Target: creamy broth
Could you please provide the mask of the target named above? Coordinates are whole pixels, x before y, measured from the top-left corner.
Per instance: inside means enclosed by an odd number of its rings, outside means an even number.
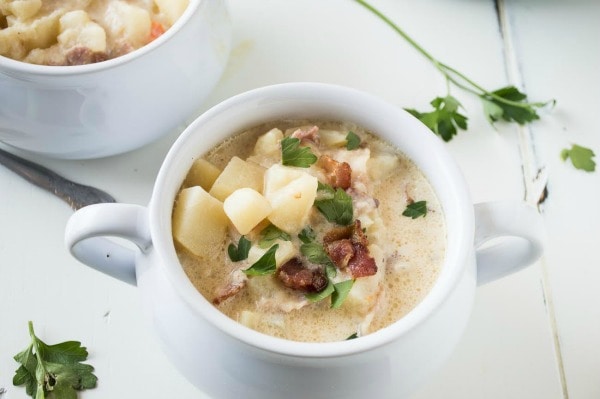
[[[188,5],[188,0],[0,0],[0,55],[29,63],[47,65],[78,65],[99,62],[126,54],[147,44],[165,32],[179,17]]]
[[[198,290],[221,311],[234,320],[267,334],[297,341],[322,342],[343,340],[354,334],[362,336],[383,328],[400,319],[416,306],[430,290],[437,278],[446,250],[446,233],[443,212],[430,184],[416,166],[396,149],[355,125],[345,123],[302,121],[279,121],[251,129],[228,140],[209,152],[204,158],[220,170],[225,169],[234,155],[267,168],[280,161],[276,152],[257,155],[255,147],[256,140],[275,127],[288,136],[298,128],[307,129],[314,124],[319,127],[317,135],[333,132],[334,141],[352,131],[360,138],[361,148],[349,151],[337,143],[330,147],[331,138],[316,140],[320,144],[302,140],[301,145],[311,149],[320,156],[329,155],[340,162],[344,159],[352,168],[352,185],[344,191],[351,194],[355,219],[359,219],[368,241],[368,250],[377,265],[377,272],[373,275],[354,278],[354,284],[348,296],[339,308],[331,309],[332,297],[315,302],[306,299],[306,292],[283,286],[276,274],[243,277],[242,288],[234,294],[217,300],[225,285],[239,283],[239,268],[246,269],[254,259],[234,262],[230,259],[227,249],[230,244],[238,245],[240,233],[229,224],[224,240],[195,255],[176,240],[177,253],[184,270]],[[316,243],[321,244],[328,231],[337,228],[313,206],[306,222],[313,228]],[[427,201],[427,215],[413,219],[402,215],[407,206],[416,201]],[[268,223],[263,221],[244,236],[252,242],[251,257],[263,230]],[[291,244],[277,240],[281,248],[291,246],[297,252],[302,243],[296,231],[289,236]],[[324,181],[320,161],[303,171]],[[336,283],[348,279],[348,268],[338,268],[336,276],[329,281]]]

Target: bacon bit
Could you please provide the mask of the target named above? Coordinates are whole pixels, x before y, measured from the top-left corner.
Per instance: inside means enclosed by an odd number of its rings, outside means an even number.
[[[328,181],[332,187],[346,189],[350,188],[351,184],[352,169],[347,162],[339,162],[335,160],[327,155],[324,155],[319,158],[318,165],[325,170]]]
[[[368,239],[362,230],[360,220],[356,220],[354,225],[347,228],[337,228],[330,231],[324,236],[324,248],[328,255],[338,268],[343,269],[347,268],[351,273],[354,278],[370,276],[376,274],[377,270],[377,266],[375,260],[370,254],[368,248]]]
[[[104,52],[96,52],[86,47],[80,47],[75,47],[69,51],[66,55],[66,64],[70,66],[79,65],[83,65],[95,63],[107,60],[109,56]]]
[[[304,265],[302,263],[298,258],[293,258],[277,269],[276,275],[279,280],[287,287],[295,290],[299,290],[307,292],[319,292],[326,288],[328,281],[324,271],[320,268],[314,269],[310,269]]]
[[[160,23],[156,21],[151,21],[150,37],[150,41],[152,41],[156,39],[162,35],[166,30],[164,26]]]
[[[300,139],[302,141],[311,141],[316,144],[318,144],[319,140],[318,132],[320,127],[316,126],[313,126],[308,128],[300,128],[292,133],[291,137]]]
[[[212,301],[214,305],[218,305],[223,302],[227,299],[234,296],[238,293],[245,287],[247,282],[247,278],[243,272],[237,271],[232,273],[231,280],[227,285],[221,288],[217,291],[216,296]]]

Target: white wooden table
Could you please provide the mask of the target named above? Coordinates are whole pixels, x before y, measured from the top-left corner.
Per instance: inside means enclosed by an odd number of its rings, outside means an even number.
[[[555,110],[541,113],[541,119],[525,128],[499,124],[495,130],[484,118],[478,100],[457,90],[452,92],[465,106],[470,126],[447,145],[464,171],[475,201],[523,198],[535,203],[540,195],[539,170],[547,176],[548,197],[540,206],[547,224],[548,244],[545,257],[531,268],[478,289],[475,308],[466,333],[449,362],[414,399],[485,398],[600,399],[600,169],[594,173],[581,172],[560,160],[559,151],[575,142],[600,152],[600,132],[597,121],[600,104],[600,3],[595,1],[523,0],[472,1],[466,0],[372,0],[373,4],[393,19],[435,56],[492,90],[511,83],[525,89],[532,100],[557,99]],[[0,393],[0,399],[25,399],[24,388],[11,386],[16,364],[11,357],[28,345],[27,320],[33,320],[38,334],[50,344],[73,338],[87,346],[99,380],[97,388],[80,394],[80,398],[205,398],[168,363],[151,331],[142,319],[136,289],[85,267],[72,259],[63,246],[63,230],[72,211],[66,204],[0,167]],[[345,85],[371,92],[401,107],[426,109],[432,97],[445,94],[445,81],[431,66],[390,29],[351,0],[229,0],[235,43],[226,72],[210,98],[198,107],[198,113],[231,95],[263,85],[292,81],[319,81]],[[163,139],[135,152],[100,160],[63,161],[25,155],[74,180],[104,188],[122,202],[146,204],[161,160],[183,127],[179,127]]]

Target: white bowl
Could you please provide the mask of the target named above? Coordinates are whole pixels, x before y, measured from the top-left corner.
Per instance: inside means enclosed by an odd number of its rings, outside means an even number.
[[[72,159],[95,158],[121,153],[141,147],[187,123],[220,78],[229,54],[231,29],[228,14],[224,0],[190,0],[190,4],[184,13],[167,32],[151,43],[126,55],[99,63],[79,66],[48,66],[29,64],[0,56],[0,141],[13,147],[57,158]]]

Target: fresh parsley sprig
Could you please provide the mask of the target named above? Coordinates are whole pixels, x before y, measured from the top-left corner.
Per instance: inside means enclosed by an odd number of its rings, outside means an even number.
[[[12,381],[15,386],[25,385],[26,393],[34,399],[43,399],[52,397],[62,399],[77,399],[77,391],[94,388],[97,382],[97,377],[92,373],[94,369],[91,365],[80,363],[87,359],[88,353],[85,347],[81,346],[81,342],[73,341],[68,341],[53,345],[48,345],[38,338],[34,332],[33,324],[30,320],[28,324],[31,342],[26,349],[13,357],[21,365],[16,371]]]
[[[291,241],[291,236],[274,225],[270,224],[260,232],[260,238],[258,242],[258,246],[264,249],[269,247],[274,244],[276,240]]]
[[[316,162],[318,158],[314,155],[309,147],[300,147],[300,139],[291,137],[286,137],[281,140],[282,156],[282,164],[288,166],[293,166],[307,168]]]
[[[276,271],[276,259],[275,255],[278,248],[280,244],[276,244],[271,247],[253,264],[248,268],[242,271],[247,275],[252,276],[262,276],[271,274]]]
[[[515,86],[508,86],[492,91],[486,89],[456,69],[436,59],[402,29],[381,12],[364,0],[354,0],[389,26],[417,51],[422,55],[445,77],[447,84],[447,94],[443,97],[437,97],[430,103],[434,109],[426,113],[410,109],[406,110],[420,120],[436,134],[446,141],[452,140],[458,129],[467,130],[467,117],[458,112],[460,104],[456,98],[450,94],[450,87],[453,85],[476,96],[482,101],[483,111],[488,121],[492,124],[498,121],[512,122],[523,125],[539,119],[538,110],[548,106],[554,106],[556,102],[554,99],[540,102],[528,102],[526,93],[520,92]],[[589,171],[595,170],[595,164],[589,163],[591,149],[578,146],[583,162],[576,161],[572,164],[578,169]],[[569,150],[562,152],[561,157],[565,159],[569,158]],[[582,150],[586,150],[584,154]]]
[[[332,186],[319,182],[317,190],[317,197],[314,204],[317,208],[325,217],[328,221],[341,225],[346,226],[351,224],[353,220],[353,208],[352,197],[339,187],[335,191]]]
[[[238,242],[237,246],[232,243],[228,246],[228,254],[230,258],[233,262],[236,262],[247,259],[251,246],[251,242],[243,236],[241,236]]]

